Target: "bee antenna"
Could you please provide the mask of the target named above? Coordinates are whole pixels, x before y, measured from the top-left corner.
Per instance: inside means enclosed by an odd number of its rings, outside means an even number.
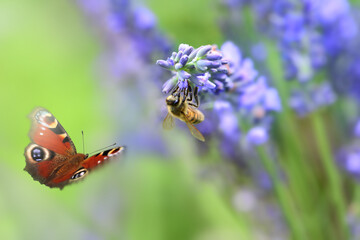
[[[101,151],[101,150],[106,149],[108,148],[116,145],[116,143],[114,143],[112,144],[107,146],[99,149],[90,153],[88,154],[90,154]]]

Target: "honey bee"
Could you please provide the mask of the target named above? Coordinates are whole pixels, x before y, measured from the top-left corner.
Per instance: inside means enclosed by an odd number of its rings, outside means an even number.
[[[170,95],[166,98],[166,102],[168,110],[168,113],[163,122],[163,129],[169,129],[173,128],[175,124],[174,121],[174,117],[177,118],[186,123],[192,135],[199,140],[204,142],[205,140],[204,136],[200,132],[193,124],[197,124],[203,121],[205,118],[202,112],[195,108],[198,107],[187,99],[187,95],[175,94]]]

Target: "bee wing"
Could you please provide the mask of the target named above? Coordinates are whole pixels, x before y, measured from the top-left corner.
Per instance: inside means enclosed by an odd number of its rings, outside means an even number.
[[[167,130],[168,130],[172,129],[175,125],[174,119],[171,114],[168,113],[163,121],[163,128]]]
[[[192,135],[199,140],[203,142],[205,142],[205,139],[201,132],[189,121],[185,115],[184,114],[184,118],[187,125]]]

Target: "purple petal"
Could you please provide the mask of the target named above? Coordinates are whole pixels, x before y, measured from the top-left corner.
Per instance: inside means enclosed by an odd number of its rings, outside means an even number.
[[[144,7],[138,7],[134,12],[134,21],[137,28],[144,30],[153,29],[156,24],[156,18],[154,14],[148,9]]]
[[[209,52],[212,48],[212,46],[210,45],[207,45],[199,47],[199,49],[196,55],[197,58],[200,58]]]
[[[223,54],[223,59],[229,60],[229,64],[231,69],[233,70],[239,67],[241,62],[242,56],[241,58],[241,53],[238,47],[232,42],[231,41],[227,41],[221,46],[221,50]]]
[[[359,174],[360,172],[360,156],[359,152],[352,152],[354,153],[350,153],[346,158],[346,161],[345,166],[346,170],[350,172],[351,173]]]
[[[360,138],[360,121],[359,119],[355,126],[354,131],[355,136],[359,138]]]
[[[268,88],[265,94],[264,102],[264,106],[266,110],[279,111],[282,109],[281,100],[278,94],[278,91],[274,88]]]
[[[251,144],[258,145],[264,144],[268,139],[268,134],[265,128],[261,127],[257,126],[259,127],[255,127],[249,130],[246,137],[247,137],[247,141]]]
[[[165,82],[162,87],[162,91],[163,93],[167,93],[175,87],[178,81],[178,78],[176,74],[175,76],[174,76]]]

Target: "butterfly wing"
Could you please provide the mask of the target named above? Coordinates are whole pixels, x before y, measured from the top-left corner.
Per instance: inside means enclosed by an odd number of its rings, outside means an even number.
[[[33,179],[38,181],[42,184],[44,184],[50,187],[57,187],[61,188],[65,185],[58,184],[62,181],[53,181],[63,175],[64,175],[64,167],[69,166],[75,167],[75,171],[77,168],[70,161],[73,157],[59,154],[51,150],[41,146],[35,143],[30,143],[25,149],[25,153],[24,153],[26,160],[26,165],[24,169],[33,177]],[[85,159],[85,154],[78,154],[80,158]]]
[[[80,153],[67,157],[56,153],[48,149],[42,147],[34,143],[28,145],[25,151],[26,161],[26,165],[25,170],[28,171],[33,178],[41,183],[51,187],[56,187],[61,189],[65,186],[82,179],[91,171],[124,151],[125,147],[118,147],[107,150],[94,155],[88,158],[86,155]]]
[[[30,116],[32,120],[32,126],[29,135],[31,141],[43,147],[61,155],[67,156],[76,154],[76,149],[72,141],[67,133],[61,125],[53,115],[47,110],[43,108],[38,108],[34,110]]]
[[[94,168],[112,158],[119,154],[125,150],[125,147],[118,147],[110,149],[109,149],[105,151],[98,153],[84,160],[81,165],[82,165],[83,168],[89,170],[87,171],[91,171]]]
[[[29,136],[32,142],[25,148],[25,152],[26,164],[25,169],[33,178],[35,180],[50,187],[58,187],[62,188],[62,186],[57,184],[60,182],[54,182],[55,179],[63,175],[63,171],[64,167],[74,164],[68,162],[76,155],[80,155],[76,158],[84,159],[87,157],[83,154],[76,154],[76,150],[74,145],[70,138],[64,129],[54,116],[47,110],[43,108],[37,108],[32,112],[30,116],[32,124]]]
[[[33,178],[35,180],[50,187],[56,187],[61,189],[65,186],[69,184],[84,178],[91,170],[108,159],[111,158],[124,150],[124,147],[118,147],[107,150],[87,158],[87,155],[77,153],[74,145],[70,138],[64,129],[54,116],[48,111],[42,108],[38,108],[31,114],[32,122],[32,127],[29,135],[32,142],[25,149],[26,164],[25,169]]]
[[[113,158],[124,150],[124,147],[116,147],[99,153],[87,158],[87,156],[82,154],[77,154],[68,161],[58,170],[56,176],[52,180],[52,184],[55,184],[56,186],[61,188],[68,184],[81,180],[86,176],[87,176],[90,171],[108,161],[108,160]]]

